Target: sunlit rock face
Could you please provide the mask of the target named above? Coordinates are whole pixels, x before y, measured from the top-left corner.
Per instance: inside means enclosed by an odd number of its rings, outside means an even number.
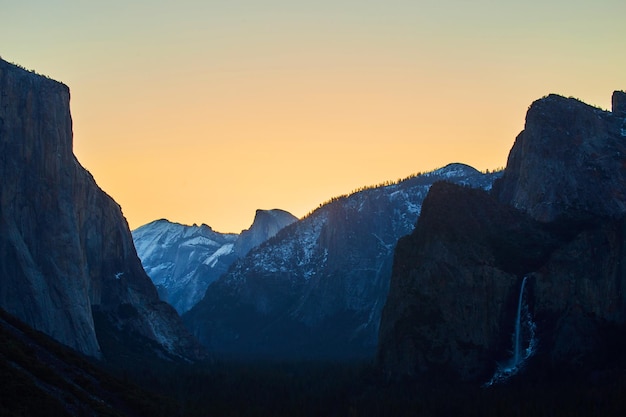
[[[466,165],[452,164],[439,170],[390,185],[375,187],[331,200],[303,219],[286,227],[233,265],[225,275],[209,286],[203,300],[183,316],[184,321],[201,342],[217,355],[242,358],[338,359],[371,357],[375,356],[380,315],[388,289],[393,252],[398,239],[411,232],[421,209],[422,202],[432,184],[438,181],[445,180],[476,187],[489,188],[497,174],[483,174]]]
[[[70,94],[67,86],[0,60],[0,305],[7,311],[72,348],[91,356],[101,356],[94,324],[94,312],[98,312],[119,330],[135,333],[154,341],[172,355],[191,357],[196,354],[197,344],[183,328],[179,317],[171,307],[159,301],[154,287],[142,268],[134,248],[129,229],[118,205],[97,186],[93,178],[77,161],[72,150],[72,122],[69,109]]]
[[[626,164],[626,143],[620,129],[624,119],[613,113],[599,110],[572,99],[549,96],[534,103],[528,111],[526,128],[517,138],[504,173],[489,193],[443,184],[432,186],[414,233],[399,242],[396,249],[390,290],[382,316],[378,357],[380,366],[390,377],[430,375],[445,375],[460,379],[488,380],[498,364],[509,356],[521,281],[527,276],[526,297],[536,325],[537,352],[528,362],[529,367],[545,372],[566,369],[583,372],[610,367],[625,347],[626,289],[626,233],[624,171]]]

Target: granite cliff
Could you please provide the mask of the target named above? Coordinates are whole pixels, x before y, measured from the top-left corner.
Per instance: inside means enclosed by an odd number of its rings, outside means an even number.
[[[299,220],[290,213],[286,211],[278,209],[268,210],[259,210],[256,211],[254,220],[250,228],[242,231],[235,243],[233,250],[238,257],[244,257],[251,250],[275,235],[283,228]]]
[[[505,359],[511,349],[521,282],[526,276],[528,284],[522,300],[532,315],[536,330],[537,347],[527,366],[537,372],[589,372],[608,369],[623,358],[626,324],[626,205],[626,121],[624,117],[624,93],[616,92],[613,97],[613,112],[601,111],[577,100],[551,95],[533,103],[528,112],[524,131],[518,136],[510,153],[505,171],[489,193],[443,183],[432,186],[414,232],[400,241],[396,249],[390,290],[382,316],[378,354],[379,364],[390,377],[436,375],[460,379],[487,380]]]
[[[196,342],[184,329],[179,317],[171,307],[158,299],[156,290],[144,271],[135,251],[128,226],[119,206],[97,186],[92,176],[79,164],[73,153],[72,121],[69,108],[70,94],[67,86],[0,60],[0,281],[0,306],[36,329],[85,354],[98,357],[101,353],[94,316],[110,325],[120,333],[134,334],[153,342],[168,354],[185,357],[195,357],[198,352]]]
[[[494,190],[500,201],[510,204],[543,222],[553,221],[564,216],[575,217],[620,216],[626,212],[626,170],[624,166],[626,133],[622,111],[624,92],[615,92],[613,98],[615,112],[605,112],[574,99],[551,95],[535,102],[528,111],[525,129],[517,138],[510,152],[506,170],[501,181]]]

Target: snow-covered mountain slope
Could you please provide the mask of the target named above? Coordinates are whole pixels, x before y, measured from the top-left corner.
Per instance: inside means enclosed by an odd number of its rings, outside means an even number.
[[[282,210],[257,210],[255,219],[250,229],[243,231],[240,235],[215,232],[208,225],[190,226],[170,222],[164,219],[155,221],[140,227],[132,232],[134,243],[145,270],[157,288],[160,298],[168,302],[181,314],[187,311],[202,298],[207,287],[228,269],[233,262],[253,247],[273,236],[283,227],[297,220],[293,215]]]
[[[498,174],[483,174],[466,165],[452,164],[433,172],[413,177],[396,184],[368,189],[331,200],[300,221],[289,226],[231,266],[228,272],[208,287],[204,299],[182,317],[188,327],[213,353],[234,357],[313,358],[332,358],[369,356],[375,353],[380,315],[388,290],[394,248],[398,239],[412,231],[420,212],[423,200],[434,182],[444,180],[474,187],[489,188]]]
[[[213,231],[208,225],[188,226],[161,219],[142,226],[132,232],[134,243],[145,270],[157,288],[160,298],[168,302],[180,313],[187,311],[202,298],[207,286],[221,275],[236,258],[232,251],[237,238],[237,234],[224,234]]]

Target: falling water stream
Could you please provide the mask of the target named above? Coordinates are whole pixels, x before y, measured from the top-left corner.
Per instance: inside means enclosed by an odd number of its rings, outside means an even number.
[[[524,297],[527,277],[524,277],[521,284],[518,301],[513,339],[513,356],[507,361],[498,365],[497,369],[490,381],[484,385],[489,386],[503,381],[518,373],[521,368],[529,357],[534,354],[536,346],[535,329],[536,326],[533,320]]]
[[[514,354],[512,364],[517,367],[520,363],[521,337],[521,323],[522,309],[522,305],[524,298],[524,291],[527,278],[528,277],[524,277],[521,286],[518,301],[517,313],[516,318],[515,326],[514,347]]]

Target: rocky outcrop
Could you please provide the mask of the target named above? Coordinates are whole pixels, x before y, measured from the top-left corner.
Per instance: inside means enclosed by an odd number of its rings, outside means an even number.
[[[451,164],[443,168],[394,184],[367,189],[331,200],[303,219],[284,228],[274,237],[250,252],[246,257],[235,263],[225,275],[209,286],[203,300],[182,317],[189,328],[209,350],[219,355],[250,358],[261,357],[303,359],[337,359],[371,357],[375,355],[380,315],[388,289],[394,248],[398,239],[411,231],[420,212],[422,202],[432,184],[442,179],[488,189],[498,174],[483,174],[466,165]]]
[[[283,228],[297,221],[297,217],[286,211],[277,209],[271,210],[257,210],[255,216],[253,223],[250,228],[242,231],[237,240],[234,247],[235,254],[239,257],[243,257],[253,248],[259,245],[275,235]]]
[[[615,116],[619,117],[626,118],[626,91],[615,91],[612,96],[612,111]]]
[[[626,136],[622,130],[623,117],[590,106],[577,100],[551,95],[532,104],[527,113],[525,129],[516,139],[510,152],[504,176],[494,187],[494,191],[500,200],[528,213],[537,220],[547,222],[566,216],[584,217],[605,216],[622,216],[626,211]]]
[[[173,309],[158,299],[156,290],[143,270],[135,251],[128,226],[118,205],[97,186],[93,178],[77,161],[72,150],[72,122],[69,109],[70,94],[67,86],[27,71],[0,60],[0,241],[0,306],[10,313],[72,348],[91,356],[101,356],[93,318],[96,311],[119,330],[138,334],[155,342],[173,355],[190,357],[196,354],[197,344],[183,328],[179,317]]]
[[[624,167],[626,163],[626,151],[619,128],[624,120],[615,114],[596,109],[572,99],[549,96],[534,103],[529,110],[525,130],[517,137],[502,178],[495,183],[491,194],[447,184],[432,186],[414,233],[399,242],[396,250],[390,292],[382,315],[378,358],[382,369],[390,376],[448,375],[458,379],[487,379],[510,350],[521,281],[527,276],[525,302],[536,324],[538,348],[529,365],[544,372],[563,368],[582,372],[610,367],[626,345],[623,335],[626,328],[626,233]]]

